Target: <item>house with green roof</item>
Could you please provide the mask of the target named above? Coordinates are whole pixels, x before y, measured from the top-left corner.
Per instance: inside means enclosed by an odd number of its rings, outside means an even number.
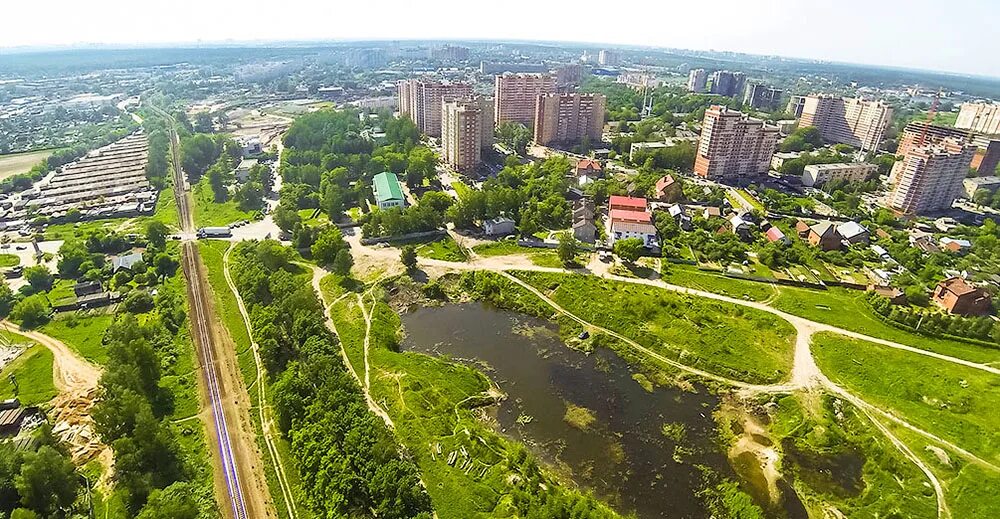
[[[373,183],[373,191],[377,207],[383,210],[392,207],[404,207],[404,198],[401,186],[397,177],[394,173],[388,172],[383,172],[374,176]]]

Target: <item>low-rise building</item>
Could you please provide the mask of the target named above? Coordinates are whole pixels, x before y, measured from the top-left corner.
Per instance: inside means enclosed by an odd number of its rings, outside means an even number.
[[[972,244],[969,240],[961,239],[956,239],[948,237],[942,237],[939,241],[941,249],[960,254],[967,252],[971,248]]]
[[[932,300],[950,313],[964,316],[986,315],[990,313],[991,307],[991,299],[989,293],[980,288],[974,287],[961,277],[954,276],[941,281],[934,290]]]
[[[812,245],[824,251],[837,250],[841,248],[842,237],[837,231],[836,226],[827,220],[810,226],[806,239]]]
[[[257,159],[242,159],[234,171],[235,180],[239,183],[246,183],[250,178],[250,170],[259,163]]]
[[[843,240],[852,245],[855,244],[869,244],[870,235],[869,230],[863,226],[853,221],[848,221],[837,226],[836,230]]]
[[[141,253],[137,252],[127,254],[115,257],[112,261],[113,272],[117,272],[123,269],[131,271],[139,263],[143,261],[143,257]]]
[[[771,160],[770,165],[771,169],[776,171],[780,169],[784,163],[790,160],[798,159],[802,154],[798,152],[779,152],[773,154]]]
[[[503,236],[513,234],[515,227],[515,223],[512,219],[504,217],[497,217],[483,222],[484,231],[487,236]]]
[[[870,175],[874,174],[877,170],[877,166],[872,164],[858,163],[837,163],[833,164],[812,164],[805,167],[802,174],[802,184],[810,187],[823,185],[827,182],[841,180],[849,182],[858,182],[863,181]]]
[[[373,191],[377,207],[381,210],[388,209],[394,207],[403,207],[405,202],[404,196],[398,178],[394,173],[388,172],[383,172],[376,175],[373,179]]]
[[[973,200],[975,194],[978,190],[983,189],[987,190],[991,195],[1000,189],[1000,176],[987,176],[983,177],[979,177],[967,178],[963,180],[963,187],[968,199]]]
[[[600,179],[604,177],[604,172],[600,162],[592,159],[582,159],[577,164],[575,170],[579,185],[584,185],[594,180]]]
[[[660,178],[655,185],[655,197],[657,201],[667,203],[672,203],[681,199],[683,195],[680,183],[673,176],[668,174]]]
[[[776,226],[771,226],[764,234],[766,238],[769,242],[775,242],[780,243],[786,245],[790,243],[790,241],[784,233]]]
[[[622,239],[639,238],[646,247],[657,247],[656,229],[652,222],[651,214],[648,210],[648,205],[646,199],[642,198],[618,196],[610,196],[609,201],[607,227],[608,245],[613,245],[615,241]]]

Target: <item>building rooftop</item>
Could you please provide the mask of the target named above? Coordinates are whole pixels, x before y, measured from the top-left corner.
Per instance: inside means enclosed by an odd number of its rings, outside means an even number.
[[[376,201],[380,202],[390,200],[403,200],[403,193],[397,177],[394,173],[388,172],[383,172],[376,175],[373,179],[373,184]]]
[[[130,269],[137,263],[143,260],[142,254],[138,252],[134,252],[129,254],[116,257],[112,260],[113,270],[116,272],[121,269]]]
[[[613,195],[609,197],[609,206],[618,206],[631,207],[640,210],[645,210],[647,206],[647,202],[645,198],[630,197],[624,196]]]
[[[846,239],[850,239],[856,236],[867,233],[869,232],[867,228],[853,221],[849,221],[838,226],[836,230],[840,235]]]
[[[612,222],[621,221],[646,222],[646,223],[651,222],[651,216],[649,212],[645,211],[635,211],[620,209],[612,209],[609,213],[609,218]]]

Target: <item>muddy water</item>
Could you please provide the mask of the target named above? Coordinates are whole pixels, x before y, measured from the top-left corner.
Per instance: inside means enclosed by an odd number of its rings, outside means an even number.
[[[558,338],[554,327],[545,321],[472,303],[420,309],[401,316],[407,336],[402,349],[449,356],[474,363],[496,382],[508,396],[495,412],[502,432],[529,445],[545,460],[570,473],[575,481],[621,511],[643,518],[702,518],[708,516],[696,493],[701,487],[701,473],[695,465],[706,465],[727,476],[733,475],[722,452],[712,442],[714,423],[711,414],[719,399],[706,391],[695,393],[660,387],[648,393],[634,380],[625,360],[602,348],[589,355],[567,348]],[[586,411],[566,414],[571,405],[589,409],[593,422]],[[666,424],[683,424],[683,428],[674,425],[668,438],[662,427]]]

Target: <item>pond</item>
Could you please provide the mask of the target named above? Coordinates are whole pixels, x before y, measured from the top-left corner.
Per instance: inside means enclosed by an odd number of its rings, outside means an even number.
[[[476,303],[417,309],[402,316],[406,337],[401,348],[437,355],[447,355],[482,369],[509,397],[495,409],[499,426],[505,434],[530,446],[542,459],[571,476],[575,482],[624,513],[633,513],[642,518],[706,518],[703,504],[696,494],[702,486],[702,471],[695,465],[705,465],[730,478],[734,475],[719,447],[713,442],[714,426],[712,413],[718,404],[718,397],[700,388],[696,393],[660,387],[647,392],[635,379],[627,363],[610,350],[600,348],[589,355],[564,346],[551,322],[497,309]]]

